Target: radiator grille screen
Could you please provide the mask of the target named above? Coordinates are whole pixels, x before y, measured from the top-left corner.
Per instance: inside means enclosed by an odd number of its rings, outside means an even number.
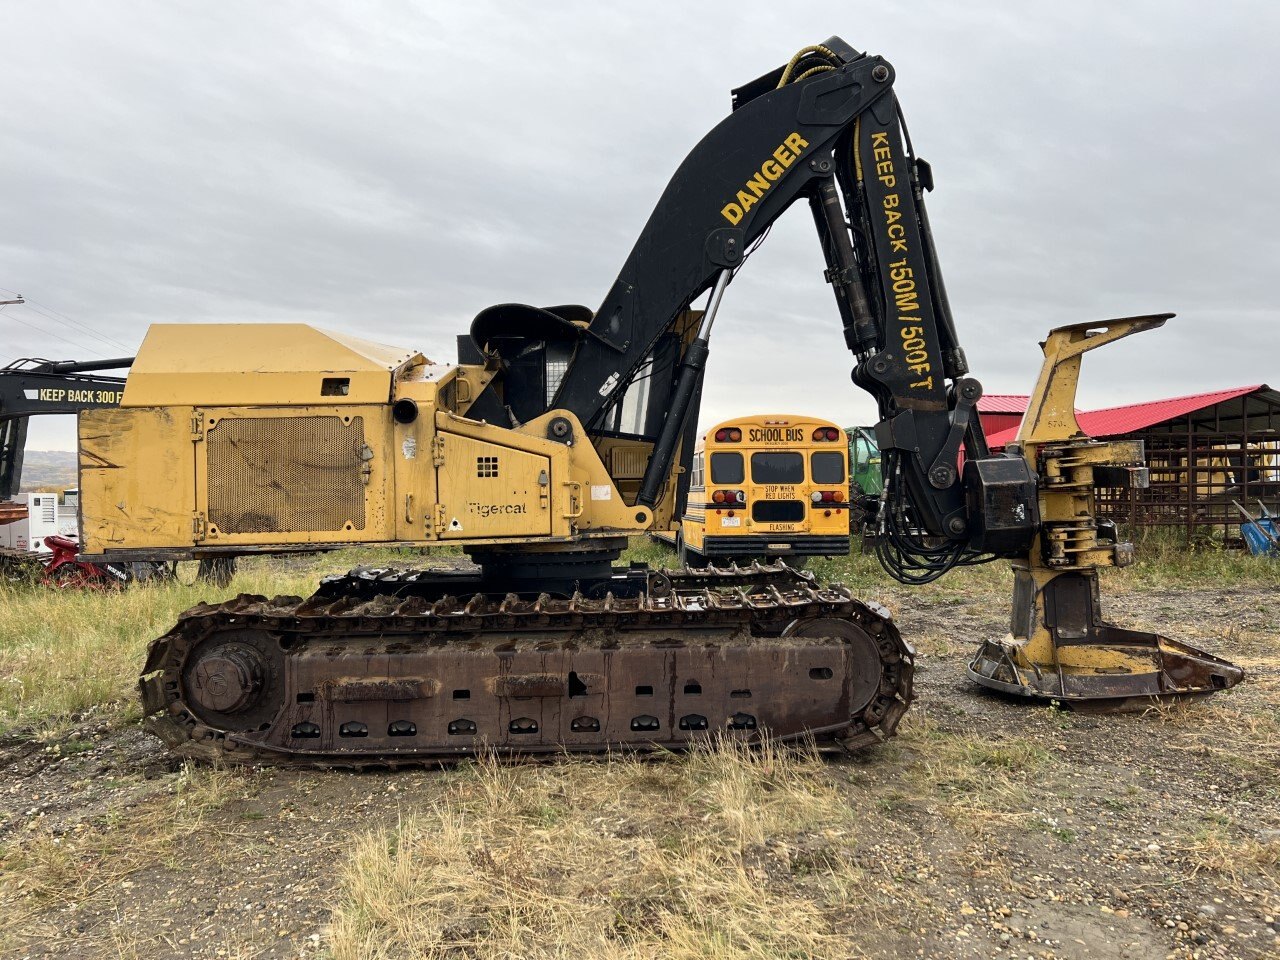
[[[348,425],[337,415],[269,418],[227,418],[207,432],[209,522],[225,534],[342,530],[349,523],[357,530],[365,527],[364,440],[362,417],[354,417]]]

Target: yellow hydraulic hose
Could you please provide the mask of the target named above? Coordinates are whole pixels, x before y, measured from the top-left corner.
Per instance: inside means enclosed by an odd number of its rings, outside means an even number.
[[[837,60],[835,53],[827,47],[820,45],[812,45],[803,48],[792,57],[784,70],[777,87],[780,88],[793,81],[791,75],[797,65],[806,57],[812,54],[818,54],[831,60]],[[795,80],[803,79],[813,71],[807,71]]]
[[[792,82],[799,82],[815,74],[823,72],[834,71],[836,68],[830,65],[819,65],[805,71],[795,78]]]

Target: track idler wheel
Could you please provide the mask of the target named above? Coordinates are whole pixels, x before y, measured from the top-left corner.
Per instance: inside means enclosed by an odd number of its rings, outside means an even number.
[[[203,654],[195,663],[188,675],[188,699],[195,707],[219,713],[235,713],[251,703],[254,696],[262,686],[263,662],[255,649],[232,644],[225,644]]]
[[[182,700],[198,721],[214,729],[232,731],[261,730],[278,716],[284,704],[283,653],[277,641],[264,632],[249,629],[216,634],[196,645],[181,668],[179,682]]]

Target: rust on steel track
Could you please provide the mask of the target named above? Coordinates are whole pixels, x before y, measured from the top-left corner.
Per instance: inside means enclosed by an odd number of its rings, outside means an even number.
[[[913,654],[882,607],[859,600],[841,585],[819,586],[808,573],[758,566],[648,574],[648,589],[631,598],[478,593],[432,597],[406,591],[430,573],[358,570],[330,581],[312,598],[243,596],[217,605],[201,604],[183,613],[172,630],[152,643],[140,686],[149,728],[180,754],[202,759],[354,768],[432,763],[480,752],[525,755],[622,749],[678,749],[717,733],[742,740],[811,738],[820,745],[857,749],[892,736],[912,697]]]

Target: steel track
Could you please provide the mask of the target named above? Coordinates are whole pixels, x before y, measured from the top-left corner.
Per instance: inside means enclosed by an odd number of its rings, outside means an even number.
[[[206,760],[351,768],[432,764],[478,753],[513,755],[683,748],[717,734],[752,742],[767,736],[855,750],[891,737],[912,698],[913,654],[883,608],[781,565],[651,574],[649,591],[632,599],[484,594],[431,596],[439,587],[428,572],[360,571],[328,580],[312,598],[243,596],[215,605],[201,604],[183,613],[173,629],[152,643],[140,686],[149,728],[179,754]],[[455,575],[439,578],[450,587],[460,585]]]

